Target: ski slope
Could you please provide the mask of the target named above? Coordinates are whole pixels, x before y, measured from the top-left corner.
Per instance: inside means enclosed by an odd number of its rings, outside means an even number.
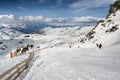
[[[90,31],[93,27],[94,26],[89,26],[91,27],[85,27],[80,29],[80,27],[66,28],[54,28],[56,29],[51,28],[47,28],[43,29],[44,33],[45,34],[20,34],[20,35],[15,37],[14,35],[14,39],[9,39],[9,37],[12,37],[10,34],[8,38],[5,36],[2,37],[5,39],[0,40],[1,44],[0,45],[0,74],[4,73],[4,72],[12,67],[18,63],[22,61],[27,58],[28,58],[29,54],[25,54],[15,57],[14,56],[11,60],[10,58],[9,55],[10,57],[10,52],[13,52],[13,54],[16,50],[29,44],[34,44],[35,46],[35,50],[40,49],[37,47],[41,47],[43,49],[47,49],[53,47],[58,47],[67,46],[72,43],[73,44],[80,41],[78,41],[80,35],[78,34],[83,33],[85,33],[80,36],[85,36],[86,33]],[[73,33],[75,33],[74,37],[73,34]],[[32,50],[33,52],[33,49],[29,50],[31,51]],[[26,53],[30,53],[28,52],[30,51],[26,52]],[[30,37],[25,37],[28,36]],[[12,31],[11,33],[13,33]],[[4,51],[3,49],[4,47]]]
[[[114,45],[107,47],[102,48],[104,49],[92,48],[77,48],[75,47],[69,48],[66,46],[67,47],[55,48],[51,48],[42,50],[38,50],[36,53],[36,57],[35,57],[34,61],[30,70],[24,78],[23,80],[119,80],[120,78],[120,57],[119,59],[120,55],[119,52],[120,52],[119,48],[120,44],[114,44]]]
[[[84,34],[87,33],[92,29],[86,27],[79,30],[81,30],[82,31],[77,31],[79,32],[81,33],[73,32],[76,27],[66,32],[66,29],[58,28],[54,29],[50,28],[43,29],[45,30],[45,34],[43,35],[31,35],[35,37],[34,38],[36,47],[35,50],[35,58],[32,64],[31,65],[30,70],[28,70],[28,73],[23,76],[22,79],[25,80],[119,80],[120,78],[120,68],[119,70],[120,64],[120,56],[119,51],[120,53],[119,47],[120,45],[119,40],[116,40],[114,44],[107,42],[104,44],[109,44],[109,46],[103,44],[102,50],[95,46],[97,45],[88,41],[89,42],[82,43],[78,41],[81,36],[83,37],[83,35],[79,36],[80,35],[76,35],[82,33]],[[112,34],[116,34],[118,36],[112,36],[114,39],[114,37],[118,37],[119,39],[118,35],[120,35],[115,32],[114,33],[110,33]],[[41,49],[37,48],[38,45]],[[107,37],[111,37],[111,36],[109,33],[109,36]],[[69,45],[71,45],[71,48],[69,48]],[[77,47],[80,46],[80,48]],[[70,36],[73,35],[75,36]],[[61,31],[62,29],[62,33]]]

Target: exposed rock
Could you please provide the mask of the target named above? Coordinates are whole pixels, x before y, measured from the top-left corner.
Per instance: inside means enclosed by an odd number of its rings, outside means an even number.
[[[114,26],[110,29],[105,31],[108,32],[113,32],[119,29],[118,27]]]
[[[119,8],[120,10],[120,0],[117,0],[115,3],[110,5],[110,8],[109,13],[106,18],[107,18],[113,13],[115,13]],[[115,16],[115,15],[114,14],[114,16]]]
[[[3,42],[0,42],[1,45]]]

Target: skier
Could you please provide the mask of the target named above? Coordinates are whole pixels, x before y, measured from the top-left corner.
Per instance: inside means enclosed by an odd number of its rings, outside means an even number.
[[[101,49],[102,45],[103,44],[99,44],[99,49]]]
[[[96,45],[100,50],[102,48],[102,44],[100,43],[101,44],[96,43]]]

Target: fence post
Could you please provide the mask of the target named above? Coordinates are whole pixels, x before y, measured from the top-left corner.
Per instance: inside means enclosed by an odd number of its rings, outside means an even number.
[[[34,57],[34,53],[33,52],[29,55],[28,59],[25,60],[17,64],[11,68],[7,71],[0,75],[0,80],[4,78],[8,75],[9,76],[5,79],[3,80],[11,80],[12,76],[13,78],[13,80],[16,80],[21,74],[24,70],[28,68],[31,61]],[[11,51],[10,57],[12,57],[11,53],[12,55],[12,53]],[[14,69],[14,73],[13,71]],[[25,63],[25,64],[24,65],[24,63]],[[12,72],[13,72],[13,73],[12,74]]]
[[[25,62],[26,66],[26,70],[27,69],[29,65],[28,64],[28,60],[27,58]]]
[[[16,67],[17,65],[17,72],[19,76],[20,74],[19,69],[19,65],[17,63]]]

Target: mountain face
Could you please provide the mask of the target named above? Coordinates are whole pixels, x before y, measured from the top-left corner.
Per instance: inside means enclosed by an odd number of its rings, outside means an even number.
[[[120,10],[120,0],[116,0],[116,2],[115,3],[110,5],[110,8],[109,13],[106,18],[108,18],[112,13],[116,13],[119,8]]]
[[[120,35],[119,37],[120,31],[120,0],[117,0],[115,3],[110,5],[110,8],[109,13],[105,19],[104,20],[100,20],[97,24],[87,35],[87,41],[90,42],[97,44],[101,44],[100,43],[104,45],[108,45],[118,43],[120,42]]]

